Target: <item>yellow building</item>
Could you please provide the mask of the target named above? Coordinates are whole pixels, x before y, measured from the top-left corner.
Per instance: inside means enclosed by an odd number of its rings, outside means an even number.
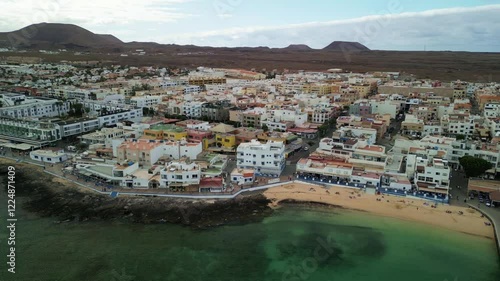
[[[181,127],[169,124],[158,124],[153,126],[149,130],[144,130],[144,134],[142,138],[146,139],[163,140],[177,141],[183,139],[183,138],[187,139],[187,133],[185,129]]]
[[[233,134],[216,133],[215,138],[215,144],[217,147],[234,148],[236,145],[236,136]]]
[[[226,78],[222,77],[190,77],[188,81],[190,82],[187,82],[191,85],[196,85],[201,86],[209,84],[225,84],[226,82]]]
[[[466,98],[466,90],[463,88],[457,88],[453,89],[453,98],[456,99],[462,99]]]
[[[234,149],[236,146],[236,135],[234,134],[236,130],[233,126],[221,123],[216,126],[210,129],[215,135],[215,144],[217,147],[221,147]]]
[[[362,98],[364,98],[369,94],[371,90],[371,86],[368,84],[357,84],[355,85],[351,85],[350,88],[355,90],[359,93],[359,97]]]

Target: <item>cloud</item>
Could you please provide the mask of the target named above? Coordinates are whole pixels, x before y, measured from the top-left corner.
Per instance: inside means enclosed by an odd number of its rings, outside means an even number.
[[[71,23],[89,27],[96,26],[100,26],[110,24],[119,25],[143,22],[163,22],[174,22],[193,16],[190,14],[179,11],[176,6],[191,0],[103,0],[99,1],[77,0],[48,0],[44,1],[32,0],[2,0],[2,7],[0,10],[0,30],[15,30],[31,24],[43,22]]]
[[[498,18],[500,11],[500,5],[491,5],[466,8],[459,7],[455,8],[430,10],[421,12],[404,12],[404,7],[393,5],[387,7],[384,14],[367,16],[353,19],[322,22],[312,22],[279,26],[254,26],[185,34],[170,35],[160,40],[165,43],[190,44],[218,46],[259,46],[282,47],[292,44],[303,43],[315,48],[322,48],[335,40],[342,41],[357,41],[364,44],[373,49],[421,50],[425,47],[429,50],[459,50],[496,51],[500,49],[498,38],[500,38],[500,22]]]

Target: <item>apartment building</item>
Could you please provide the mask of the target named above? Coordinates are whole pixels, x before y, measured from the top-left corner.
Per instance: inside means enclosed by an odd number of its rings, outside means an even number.
[[[102,127],[99,124],[99,120],[92,118],[78,118],[80,119],[75,119],[68,121],[56,121],[55,123],[59,132],[59,135],[63,138],[71,136],[79,135],[85,133],[92,132]]]
[[[170,124],[166,124],[160,123],[162,124],[156,124],[152,125],[149,129],[144,130],[144,134],[143,134],[142,138],[150,140],[163,140],[178,141],[183,139],[187,139],[187,132],[185,128],[178,126]]]
[[[306,112],[308,116],[308,120],[307,121],[311,123],[317,123],[321,124],[326,122],[330,120],[334,117],[335,113],[335,109],[333,108],[317,107],[314,108],[306,108],[305,107],[304,112]]]
[[[163,154],[164,148],[163,144],[159,141],[139,140],[134,139],[132,140],[127,140],[121,143],[117,148],[117,158],[119,162],[126,161],[130,161],[137,162],[140,166],[144,166],[149,167],[155,164],[158,160]]]
[[[201,169],[199,165],[193,162],[184,160],[179,160],[166,163],[164,168],[160,171],[160,187],[172,189],[172,188],[181,189],[185,189],[191,186],[197,186],[197,189],[200,183],[201,177]]]
[[[355,84],[353,85],[349,85],[349,88],[354,90],[359,93],[358,94],[360,98],[366,98],[371,91],[372,88],[370,84]]]
[[[202,104],[201,109],[201,117],[206,119],[207,120],[212,121],[216,121],[221,122],[230,120],[229,119],[229,111],[231,107],[230,102],[228,101],[219,101],[215,102],[207,102]]]
[[[407,114],[404,121],[402,122],[401,127],[401,133],[405,135],[410,135],[414,137],[421,137],[424,131],[424,121],[415,116],[416,115]]]
[[[371,113],[380,115],[389,114],[391,118],[395,118],[397,113],[399,112],[401,108],[401,103],[388,100],[380,101],[375,101],[371,100],[369,103],[371,107]]]
[[[349,106],[349,113],[350,115],[354,115],[364,117],[368,116],[372,114],[372,105],[366,100],[358,100],[353,104]]]
[[[215,136],[215,146],[219,148],[233,149],[236,145],[236,129],[232,126],[221,123],[216,126],[210,129],[210,130]]]
[[[439,158],[435,158],[429,155],[427,156],[422,155],[416,157],[415,166],[416,164],[415,179],[415,183],[419,191],[437,193],[448,197],[449,183],[450,169],[448,166],[448,161]]]
[[[179,141],[169,141],[163,142],[163,150],[162,155],[167,157],[170,159],[178,159],[185,158],[193,160],[197,158],[200,153],[202,153],[203,147],[202,142],[189,142],[185,140],[181,140]]]
[[[202,143],[202,148],[204,149],[208,149],[208,147],[212,145],[215,141],[214,134],[210,131],[197,130],[193,129],[188,129],[187,132],[187,140],[191,142],[198,142]]]
[[[385,147],[376,145],[370,145],[363,141],[359,141],[354,147],[354,149],[349,159],[349,163],[353,164],[353,166],[358,168],[363,171],[369,172],[382,173],[385,171],[387,156],[385,152]]]
[[[310,156],[309,158],[304,158],[300,159],[297,163],[297,174],[300,176],[306,177],[305,179],[319,178],[321,177],[325,183],[331,183],[335,184],[339,182],[350,182],[353,171],[353,165],[347,162],[346,159],[333,157]]]
[[[222,77],[218,77],[214,76],[215,77],[211,77],[205,76],[207,77],[189,77],[188,84],[191,85],[202,86],[206,85],[219,84],[226,84],[226,78]]]
[[[177,126],[186,128],[187,129],[197,130],[208,131],[212,127],[210,123],[205,121],[197,120],[193,119],[190,119],[181,121],[175,123]]]
[[[62,138],[60,129],[58,125],[54,123],[45,121],[26,120],[22,120],[11,118],[0,117],[0,135],[2,139],[5,139],[19,141],[30,143],[46,143],[52,141],[60,140]]]
[[[444,115],[441,119],[441,125],[443,129],[443,134],[456,135],[472,136],[476,131],[476,126],[483,122],[481,122],[481,117],[476,115],[462,114],[452,114],[448,115]]]
[[[242,126],[249,127],[260,128],[261,125],[263,121],[267,119],[267,114],[265,109],[263,108],[255,108],[255,109],[242,112],[241,113],[241,122]]]
[[[120,128],[102,128],[101,130],[91,133],[80,136],[79,139],[83,142],[90,145],[95,145],[97,144],[109,147],[111,146],[111,140],[125,137],[129,136],[133,133]]]
[[[362,140],[366,140],[369,144],[375,144],[377,139],[378,134],[376,129],[359,127],[351,126],[344,126],[339,128],[337,131],[340,132],[343,137],[352,138],[357,138]]]
[[[483,109],[483,116],[487,118],[499,118],[500,116],[500,103],[486,103]]]
[[[270,176],[276,177],[280,175],[285,165],[285,144],[282,142],[269,141],[263,144],[257,140],[253,140],[248,143],[241,143],[237,149],[237,167],[243,169],[254,169],[257,175]]]
[[[266,120],[273,120],[277,122],[291,122],[295,125],[298,126],[302,125],[308,121],[308,114],[304,112],[300,112],[300,111],[293,108],[294,109],[278,109],[270,110],[270,112],[269,116]]]
[[[68,114],[70,107],[70,102],[66,101],[61,101],[53,99],[44,98],[40,97],[32,98],[34,97],[29,97],[22,100],[18,100],[14,101],[14,105],[8,107],[5,103],[0,109],[0,116],[6,117],[17,118],[19,119],[24,118],[32,118],[55,117],[62,115]]]
[[[453,142],[449,151],[447,159],[450,163],[450,166],[458,167],[459,163],[459,159],[464,156],[472,156],[484,159],[492,164],[492,168],[496,171],[500,171],[500,143],[493,141],[490,143],[486,143],[478,141],[457,140]]]
[[[143,115],[143,113],[142,109],[128,109],[130,110],[120,109],[122,110],[108,111],[106,112],[97,117],[98,122],[100,127],[108,126],[112,126],[116,125],[120,122],[128,120],[134,121],[138,121],[142,119]]]
[[[184,115],[188,117],[189,118],[200,118],[202,115],[202,107],[204,103],[205,102],[191,101],[185,101],[182,106],[182,115]]]
[[[140,108],[148,108],[153,107],[161,103],[162,101],[162,96],[156,96],[144,95],[142,96],[135,96],[130,98],[130,105]]]

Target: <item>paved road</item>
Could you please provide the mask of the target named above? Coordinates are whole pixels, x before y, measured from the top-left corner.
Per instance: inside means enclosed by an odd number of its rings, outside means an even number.
[[[497,230],[497,235],[499,234],[500,224],[500,206],[496,207],[497,208],[488,207],[484,204],[479,202],[477,197],[471,200],[467,197],[467,193],[468,179],[463,172],[459,171],[452,170],[450,182],[450,188],[451,186],[450,195],[450,204],[453,205],[465,207],[469,207],[468,203],[478,209],[489,217],[493,222]],[[500,239],[498,236],[496,240]],[[500,247],[498,250],[500,251]]]

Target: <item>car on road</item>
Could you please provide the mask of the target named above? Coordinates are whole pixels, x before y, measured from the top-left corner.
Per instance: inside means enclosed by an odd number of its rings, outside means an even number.
[[[302,149],[304,149],[304,151],[308,151],[309,149],[310,148],[306,146]]]

